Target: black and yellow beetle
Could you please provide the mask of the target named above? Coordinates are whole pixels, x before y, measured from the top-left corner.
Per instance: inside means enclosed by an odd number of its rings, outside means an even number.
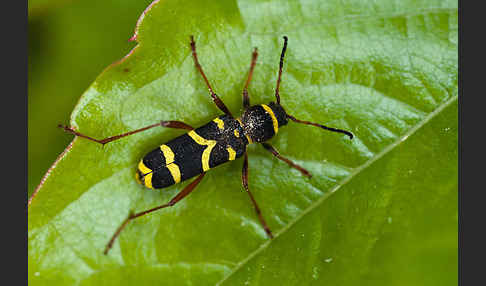
[[[273,239],[272,233],[267,225],[255,200],[248,187],[248,161],[246,146],[252,143],[259,143],[276,157],[299,171],[305,176],[312,177],[308,171],[279,154],[271,145],[264,142],[275,136],[278,132],[279,128],[288,124],[289,119],[295,122],[319,127],[328,130],[345,134],[353,139],[352,133],[344,130],[329,127],[312,122],[299,120],[288,114],[280,104],[279,88],[281,79],[283,64],[288,38],[284,36],[284,45],[281,53],[277,83],[275,92],[276,102],[250,106],[250,102],[247,89],[252,77],[258,54],[257,49],[253,51],[251,63],[247,80],[243,90],[243,100],[244,114],[239,118],[235,118],[218,96],[214,92],[198,60],[195,43],[191,35],[191,49],[196,67],[202,76],[217,107],[226,114],[217,117],[210,122],[196,129],[185,123],[178,121],[164,121],[129,132],[100,140],[95,139],[75,131],[67,126],[60,125],[64,130],[75,135],[97,142],[103,145],[107,143],[135,133],[159,126],[190,130],[186,133],[162,145],[149,153],[139,162],[136,174],[136,178],[139,183],[151,189],[157,189],[164,188],[196,176],[199,176],[167,203],[139,213],[131,213],[127,219],[122,223],[106,246],[104,253],[108,252],[117,237],[129,221],[159,209],[172,206],[189,194],[198,184],[208,170],[229,161],[244,156],[242,175],[243,187],[250,197],[260,221],[268,236]]]

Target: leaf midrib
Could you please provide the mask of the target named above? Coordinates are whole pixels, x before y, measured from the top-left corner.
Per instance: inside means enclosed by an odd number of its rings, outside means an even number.
[[[394,149],[416,132],[451,104],[457,100],[457,96],[453,96],[438,107],[403,135],[399,137],[392,143],[364,163],[353,170],[348,176],[332,187],[328,193],[324,195],[313,203],[287,224],[279,231],[277,232],[272,240],[268,240],[257,249],[252,252],[244,259],[239,263],[226,275],[222,279],[215,284],[217,285],[221,285],[235,273],[245,265],[254,257],[267,248],[273,240],[275,240],[280,236],[284,234],[306,215],[319,206],[334,193],[343,186],[347,184],[352,179],[370,166],[376,161]]]

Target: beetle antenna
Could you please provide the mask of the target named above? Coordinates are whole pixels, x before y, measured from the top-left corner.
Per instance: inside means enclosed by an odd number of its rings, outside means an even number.
[[[280,104],[279,88],[281,80],[282,71],[283,67],[283,62],[287,46],[288,39],[287,36],[283,36],[284,40],[284,46],[283,46],[280,58],[279,69],[278,77],[276,87],[275,93],[276,99],[278,104]]]
[[[331,127],[328,127],[320,124],[307,121],[300,120],[288,114],[287,113],[286,117],[297,123],[301,123],[303,124],[315,126],[330,131],[344,134],[350,137],[350,139],[353,139],[354,135],[351,132],[344,130]]]

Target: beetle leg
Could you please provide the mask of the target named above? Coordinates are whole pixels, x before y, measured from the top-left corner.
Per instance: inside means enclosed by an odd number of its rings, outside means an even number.
[[[249,195],[253,205],[260,221],[265,231],[269,237],[269,238],[273,238],[273,235],[262,215],[260,208],[259,208],[257,203],[253,196],[248,187],[248,157],[246,152],[245,151],[244,162],[242,172],[242,183],[245,190],[248,194]]]
[[[193,57],[195,64],[196,67],[202,76],[210,92],[210,94],[214,102],[221,111],[230,116],[233,117],[231,113],[220,98],[214,92],[202,68],[198,60],[196,49],[196,45],[194,39],[195,38],[191,35],[190,37],[191,41],[190,43]]]
[[[193,130],[194,128],[187,124],[183,122],[179,121],[161,121],[161,122],[144,127],[139,129],[124,133],[114,136],[101,139],[96,139],[86,135],[78,132],[71,128],[61,124],[57,126],[65,131],[74,135],[96,142],[100,144],[105,145],[105,144],[119,139],[136,133],[150,129],[154,127],[161,126],[171,128],[182,129]]]
[[[265,149],[269,151],[277,158],[283,161],[289,165],[289,166],[298,170],[304,175],[310,178],[312,175],[304,168],[294,163],[290,160],[280,155],[276,149],[274,147],[267,143],[262,143],[262,145]]]
[[[148,210],[133,214],[132,212],[125,221],[121,224],[112,237],[108,243],[105,248],[104,252],[105,256],[111,248],[114,242],[121,232],[131,220],[142,216],[160,209],[173,206],[185,197],[192,192],[202,179],[206,173],[202,173],[193,181],[188,185],[173,198],[167,203],[153,208]]]

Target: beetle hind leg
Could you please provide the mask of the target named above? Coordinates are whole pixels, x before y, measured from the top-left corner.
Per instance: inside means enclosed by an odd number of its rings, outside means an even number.
[[[183,122],[179,121],[160,121],[160,122],[138,129],[103,139],[96,139],[79,132],[75,131],[74,129],[64,125],[60,124],[57,126],[62,129],[66,132],[74,135],[80,137],[84,138],[91,141],[96,142],[104,146],[104,145],[108,143],[122,138],[128,136],[159,126],[171,128],[191,130],[195,128]]]
[[[137,218],[145,215],[160,209],[173,206],[192,192],[204,177],[205,173],[202,173],[193,181],[188,185],[167,203],[138,213],[130,213],[129,215],[118,228],[113,235],[110,240],[107,244],[105,248],[104,253],[106,255],[113,245],[116,239],[120,234],[122,230],[126,227],[129,222]]]

